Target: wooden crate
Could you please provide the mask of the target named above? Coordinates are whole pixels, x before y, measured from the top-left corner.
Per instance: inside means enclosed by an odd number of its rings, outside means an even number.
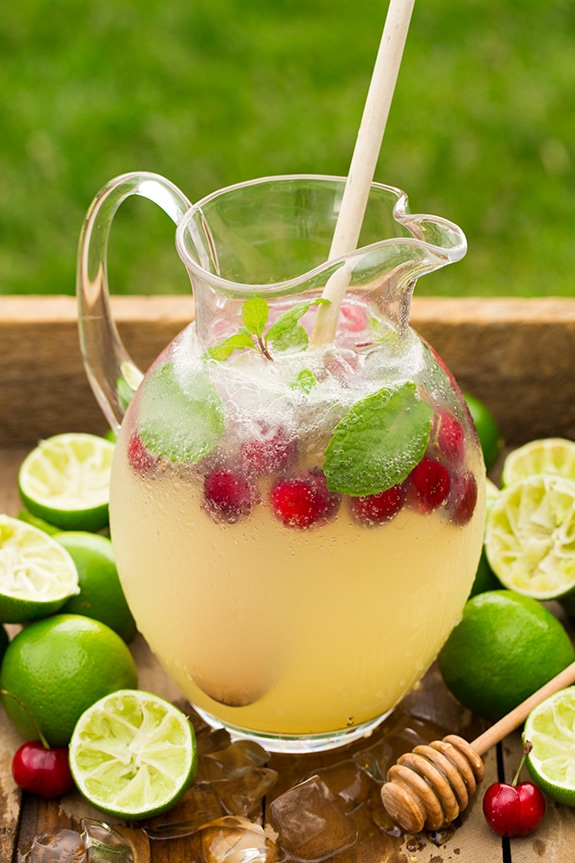
[[[512,299],[477,300],[415,299],[411,323],[446,360],[463,388],[483,399],[492,410],[509,446],[540,436],[575,436],[575,299],[518,300]],[[75,300],[70,297],[0,297],[0,511],[16,515],[20,505],[16,488],[17,467],[27,451],[42,437],[70,430],[103,432],[106,426],[86,380],[79,351]],[[531,837],[506,843],[490,832],[482,818],[479,794],[453,835],[438,848],[430,836],[391,837],[381,833],[368,819],[362,827],[361,841],[352,852],[338,856],[337,863],[426,863],[431,860],[464,863],[534,863],[544,857],[548,863],[570,860],[575,839],[575,810],[550,803],[543,826]],[[82,817],[100,817],[73,794],[59,801],[47,802],[19,793],[10,776],[10,759],[21,740],[0,710],[0,836],[0,863],[11,863],[28,849],[35,833],[64,827],[77,829]],[[194,307],[191,297],[117,297],[113,299],[114,314],[126,346],[143,369],[193,317]],[[478,721],[454,702],[435,670],[430,671],[420,690],[409,697],[412,710],[468,737],[478,729]],[[140,669],[140,685],[178,701],[182,696],[157,665],[140,636],[132,646]],[[519,759],[519,736],[514,734],[486,758],[488,782],[503,771],[509,780]],[[280,771],[280,789],[323,762],[275,757],[271,763]],[[188,859],[186,846],[155,841],[151,847],[151,861],[158,863]],[[337,754],[325,758],[333,763]]]

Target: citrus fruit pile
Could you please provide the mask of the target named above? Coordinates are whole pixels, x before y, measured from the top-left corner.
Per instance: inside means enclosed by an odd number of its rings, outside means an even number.
[[[446,685],[459,701],[479,715],[494,721],[508,712],[575,659],[572,640],[557,613],[561,605],[570,617],[575,618],[575,442],[561,438],[536,439],[510,452],[502,461],[501,490],[489,484],[484,548],[473,590],[459,625],[452,632],[437,660]],[[523,741],[528,748],[527,765],[534,781],[547,795],[561,803],[575,806],[575,686],[555,693],[532,710],[523,728]]]
[[[136,625],[127,604],[117,572],[111,540],[100,531],[107,529],[109,482],[114,443],[94,435],[70,433],[43,440],[26,458],[19,469],[18,486],[24,508],[18,518],[0,514],[0,701],[8,718],[26,741],[15,754],[12,766],[14,779],[23,788],[47,797],[62,795],[74,784],[94,807],[126,819],[146,817],[171,807],[190,785],[196,770],[197,752],[193,728],[183,712],[154,695],[138,690],[137,668],[127,643],[136,635]],[[24,625],[10,639],[3,623]]]

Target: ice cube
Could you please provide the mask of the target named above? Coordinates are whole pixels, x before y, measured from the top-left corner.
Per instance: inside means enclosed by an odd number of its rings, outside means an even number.
[[[338,799],[343,809],[347,813],[351,812],[368,800],[372,789],[373,781],[367,773],[353,759],[347,759],[327,767],[318,769],[315,773],[329,788]]]
[[[251,817],[255,815],[261,807],[261,802],[263,798],[276,783],[278,778],[277,772],[266,767],[257,767],[244,774],[237,776],[232,779],[224,779],[211,782],[210,787],[217,795],[226,811],[232,815]]]
[[[84,845],[79,832],[67,829],[60,829],[53,832],[47,831],[36,836],[29,851],[18,856],[18,863],[85,863],[86,859]]]
[[[193,784],[177,804],[170,810],[148,821],[145,826],[145,830],[150,839],[164,839],[181,837],[193,834],[204,825],[227,814],[220,799],[210,785],[203,785]]]
[[[266,764],[270,758],[270,754],[254,741],[248,740],[239,740],[218,751],[213,751],[203,755],[199,759],[196,780],[200,782],[223,779],[232,779],[245,774],[254,768]]]
[[[200,843],[200,852],[204,863],[264,863],[275,856],[273,844],[261,826],[244,818],[228,816],[205,826],[199,835]]]
[[[308,861],[322,860],[352,846],[357,838],[357,832],[351,821],[347,819],[342,805],[323,780],[319,776],[315,775],[284,792],[270,804],[270,823],[278,834],[281,847],[290,854]]]
[[[200,730],[196,730],[196,737],[199,755],[202,755],[221,750],[230,745],[231,739],[226,729],[222,728],[218,728],[214,729],[209,726],[205,725]]]
[[[104,822],[93,819],[82,819],[82,841],[86,851],[86,863],[149,863],[150,857],[149,841],[144,831],[139,828],[125,827],[113,827]]]

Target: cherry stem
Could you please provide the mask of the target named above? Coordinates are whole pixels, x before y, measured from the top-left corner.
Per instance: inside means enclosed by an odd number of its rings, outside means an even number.
[[[512,781],[512,787],[516,787],[519,779],[520,774],[523,768],[526,758],[531,751],[533,747],[530,741],[525,741],[523,748],[523,751],[521,761]]]
[[[27,707],[17,696],[5,689],[0,689],[0,695],[4,695],[11,698],[25,711],[34,727],[40,741],[45,749],[49,750],[51,748],[40,728],[37,722]]]

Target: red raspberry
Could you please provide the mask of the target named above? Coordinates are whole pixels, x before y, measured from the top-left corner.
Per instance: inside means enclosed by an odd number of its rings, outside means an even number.
[[[477,501],[478,492],[476,478],[470,473],[464,473],[456,476],[452,481],[452,489],[448,503],[448,511],[451,519],[455,524],[462,525],[466,524],[472,517]]]
[[[447,497],[450,489],[450,476],[446,466],[428,456],[424,456],[420,463],[412,470],[408,478],[408,499],[410,504],[422,514],[428,513],[440,506]]]
[[[249,480],[244,475],[225,468],[221,468],[213,471],[204,478],[204,506],[216,520],[234,523],[242,516],[248,515],[251,511],[255,498],[255,491]]]
[[[386,491],[367,496],[355,497],[350,499],[351,512],[357,520],[371,524],[379,524],[392,519],[402,508],[405,497],[405,489],[404,484],[399,484]]]
[[[254,437],[243,442],[240,447],[240,457],[248,472],[259,476],[268,473],[285,471],[295,456],[295,443],[288,438],[286,433],[282,428],[270,431],[262,428],[262,436],[258,438]]]
[[[324,521],[335,514],[339,506],[340,496],[336,494],[329,492],[324,474],[319,471],[303,471],[298,476],[283,478],[277,481],[274,485],[271,492],[271,501],[275,513],[282,522],[289,526],[300,528],[306,528],[320,521]]]
[[[441,454],[446,458],[454,462],[459,463],[463,461],[465,446],[465,433],[462,424],[451,414],[446,411],[440,411],[435,415],[434,422],[434,426],[432,432],[432,438],[436,443]]]
[[[153,471],[157,464],[157,459],[146,447],[142,441],[138,433],[134,432],[131,436],[128,444],[128,448],[127,452],[128,460],[131,466],[136,472],[144,474]]]

